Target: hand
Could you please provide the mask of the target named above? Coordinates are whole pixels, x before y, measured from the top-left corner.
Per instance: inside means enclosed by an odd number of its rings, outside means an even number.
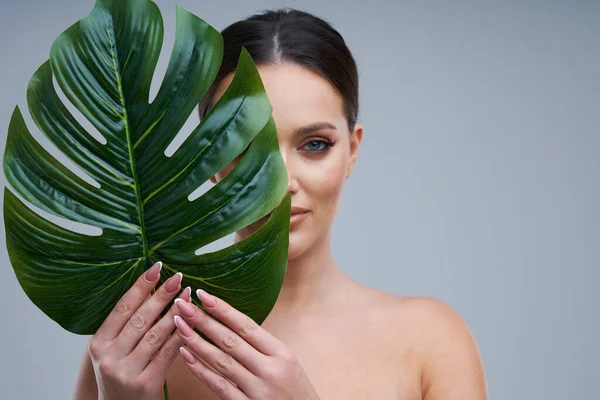
[[[171,307],[168,313],[160,320],[156,321],[160,314],[178,292],[180,288],[182,275],[178,273],[171,277],[153,294],[151,293],[159,279],[162,263],[158,262],[145,272],[123,296],[88,343],[88,348],[97,382],[99,399],[105,400],[120,399],[163,399],[163,386],[169,368],[178,354],[178,349],[183,343],[177,334],[170,336],[175,328],[173,320],[176,307]],[[183,303],[191,301],[191,290],[188,286],[179,297]]]
[[[180,348],[188,369],[223,400],[274,399],[281,400],[290,399],[299,399],[306,400],[319,398],[297,358],[289,348],[258,325],[250,318],[220,299],[198,290],[198,297],[209,314],[193,304],[175,299],[178,314],[174,317],[179,337],[185,342],[186,347]],[[195,332],[191,327],[197,328],[215,343],[218,347],[208,342]],[[211,317],[211,314],[223,323]]]

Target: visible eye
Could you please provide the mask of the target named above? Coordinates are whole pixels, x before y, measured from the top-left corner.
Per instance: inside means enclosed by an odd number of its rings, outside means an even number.
[[[307,147],[307,151],[310,153],[322,153],[326,151],[335,144],[328,141],[322,140],[312,140],[308,142],[302,147]]]

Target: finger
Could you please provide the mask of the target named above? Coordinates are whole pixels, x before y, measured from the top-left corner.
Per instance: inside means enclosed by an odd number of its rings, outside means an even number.
[[[165,282],[152,296],[149,300],[144,303],[139,309],[135,311],[113,343],[114,348],[117,349],[119,354],[127,355],[132,352],[144,335],[153,324],[156,319],[165,308],[172,300],[179,291],[181,285],[182,273],[177,273],[165,281]]]
[[[111,312],[94,335],[101,341],[110,341],[116,338],[134,313],[145,300],[159,281],[160,271],[163,263],[159,261],[141,275],[128,291],[121,297]]]
[[[214,372],[205,365],[184,347],[180,347],[180,351],[189,370],[203,383],[223,400],[249,400],[247,396],[238,388],[233,385],[225,378]]]
[[[161,318],[146,332],[133,351],[126,357],[129,357],[132,367],[139,371],[143,370],[150,361],[152,357],[163,345],[169,338],[175,327],[173,318],[177,311],[177,307],[173,305],[165,315]],[[184,289],[178,298],[185,302],[191,301],[191,289],[189,286]],[[179,349],[175,347],[175,352]]]
[[[195,327],[211,339],[220,349],[240,362],[243,366],[256,375],[258,375],[262,366],[268,361],[267,356],[257,350],[230,329],[193,304],[181,301],[175,300],[179,315],[191,326]]]
[[[176,315],[174,318],[178,334],[190,350],[212,367],[216,371],[246,391],[256,385],[258,378],[254,375],[231,355],[223,351],[214,345],[205,340],[192,329],[180,316]]]
[[[153,381],[157,379],[165,380],[168,372],[179,353],[179,347],[184,346],[184,341],[176,334],[172,334],[160,349],[156,353],[139,376],[148,380],[146,381]]]
[[[206,311],[217,318],[254,348],[264,354],[270,356],[278,354],[285,346],[280,341],[258,325],[254,320],[233,307],[223,300],[207,293],[199,288],[196,293]]]
[[[179,353],[178,349],[184,344],[183,340],[177,335],[173,334],[169,338],[139,375],[141,379],[147,382],[161,381],[165,381],[169,370],[172,366]]]

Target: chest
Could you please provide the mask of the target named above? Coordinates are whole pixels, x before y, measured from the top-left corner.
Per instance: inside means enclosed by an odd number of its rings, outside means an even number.
[[[341,325],[322,323],[311,326],[300,326],[281,328],[277,327],[265,328],[290,347],[301,363],[306,373],[322,400],[332,400],[343,399],[348,400],[369,398],[387,400],[412,400],[421,399],[420,390],[420,376],[414,356],[401,345],[401,333],[386,332],[385,327],[371,326],[357,326],[353,328]],[[187,370],[179,356],[168,375],[171,400],[204,399],[219,399]]]
[[[318,331],[312,334],[304,334],[302,338],[289,338],[286,343],[292,348],[317,391],[322,399],[380,399],[409,400],[420,399],[420,379],[410,352],[404,351],[385,335],[376,333],[368,329],[334,329]]]

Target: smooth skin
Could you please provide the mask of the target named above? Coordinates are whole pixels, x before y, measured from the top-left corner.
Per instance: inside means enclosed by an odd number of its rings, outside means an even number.
[[[476,343],[466,323],[456,312],[439,300],[423,297],[397,296],[358,284],[344,273],[332,257],[330,235],[345,180],[351,176],[363,135],[363,127],[359,123],[350,132],[343,110],[342,98],[325,78],[298,65],[285,63],[261,65],[258,69],[271,102],[281,151],[288,173],[288,190],[292,196],[292,206],[308,210],[303,220],[291,228],[287,273],[274,309],[260,327],[222,300],[206,293],[198,294],[204,309],[191,304],[187,294],[175,302],[169,323],[161,319],[164,329],[156,333],[155,346],[170,355],[174,345],[178,356],[154,358],[161,367],[140,369],[148,352],[134,350],[135,340],[128,338],[126,350],[111,350],[119,337],[128,331],[124,328],[141,302],[152,290],[136,289],[128,313],[119,317],[120,335],[116,326],[110,329],[112,340],[99,347],[88,346],[77,380],[74,399],[98,399],[98,386],[104,394],[127,393],[126,397],[99,397],[104,399],[121,398],[162,399],[162,383],[167,377],[171,399],[322,399],[487,400],[487,389],[482,362]],[[143,357],[133,372],[108,368],[105,374],[98,366],[101,358],[113,361],[109,365],[129,365],[136,356]],[[163,309],[168,296],[142,310],[148,322]],[[266,222],[266,217],[236,233],[235,242],[242,240]],[[231,73],[222,80],[215,94],[213,104],[221,97],[232,79]],[[240,156],[210,180],[217,184],[239,161]],[[137,331],[141,346],[145,333],[156,328],[147,324]],[[217,346],[211,344],[190,328],[207,335]],[[176,331],[170,337],[166,334],[167,326]],[[149,298],[160,295],[160,289]],[[392,264],[379,268],[394,268]],[[120,378],[107,379],[105,375]]]

